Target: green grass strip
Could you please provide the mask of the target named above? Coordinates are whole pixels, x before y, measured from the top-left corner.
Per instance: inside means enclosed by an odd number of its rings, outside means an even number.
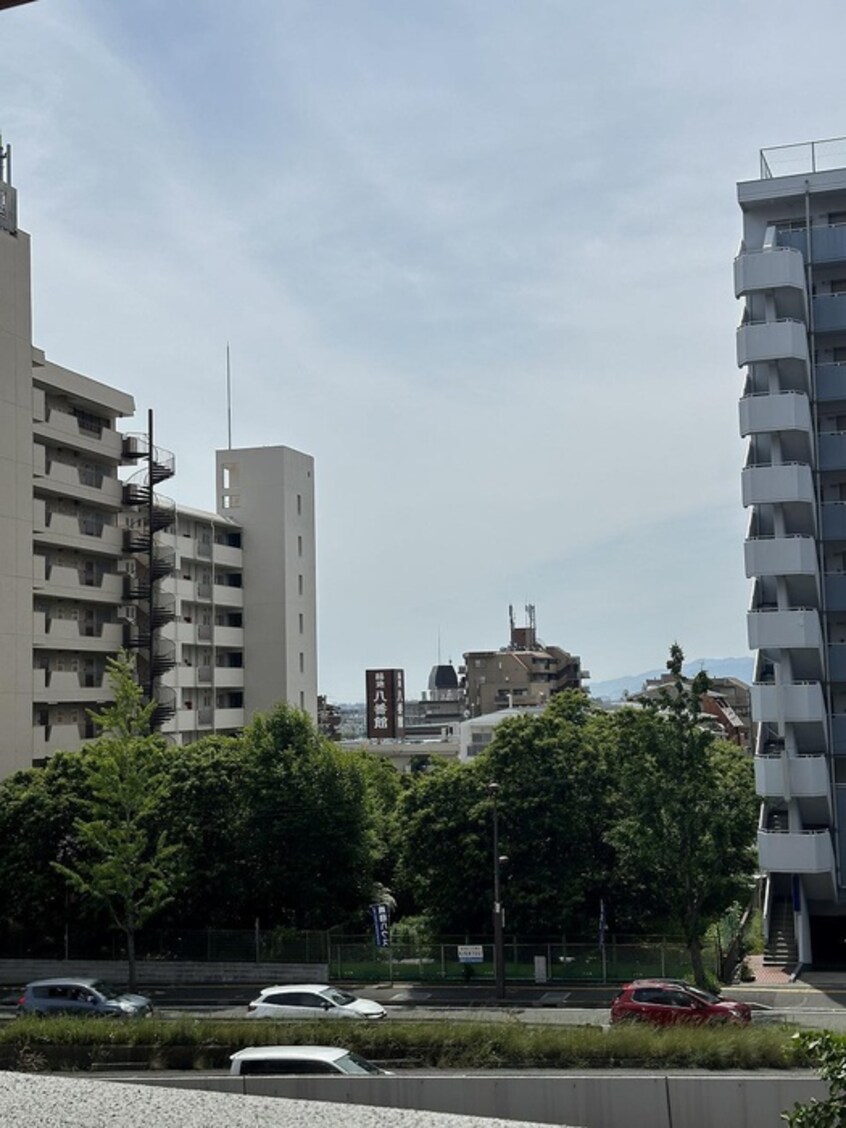
[[[44,1020],[22,1019],[0,1025],[0,1068],[16,1068],[15,1063],[47,1061],[49,1068],[65,1068],[57,1062],[72,1061],[66,1068],[87,1068],[86,1062],[119,1060],[122,1050],[131,1061],[148,1058],[159,1067],[192,1068],[221,1068],[230,1053],[249,1045],[324,1044],[343,1046],[375,1060],[407,1061],[433,1067],[466,1068],[612,1068],[789,1069],[807,1065],[789,1027],[736,1027],[702,1028],[678,1026],[662,1029],[634,1026],[605,1029],[594,1026],[529,1026],[514,1022],[375,1022],[311,1023],[198,1019],[122,1021],[101,1021],[61,1018]]]

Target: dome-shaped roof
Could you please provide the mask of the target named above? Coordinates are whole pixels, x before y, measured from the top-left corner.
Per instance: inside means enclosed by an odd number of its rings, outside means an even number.
[[[456,689],[458,688],[458,680],[455,668],[450,664],[445,665],[434,665],[430,673],[428,685],[429,691]]]

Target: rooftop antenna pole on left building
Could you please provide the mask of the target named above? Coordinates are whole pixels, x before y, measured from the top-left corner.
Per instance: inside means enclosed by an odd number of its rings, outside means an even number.
[[[228,450],[232,450],[232,420],[231,397],[231,380],[230,357],[230,346],[228,341],[226,347],[226,383],[227,405]]]

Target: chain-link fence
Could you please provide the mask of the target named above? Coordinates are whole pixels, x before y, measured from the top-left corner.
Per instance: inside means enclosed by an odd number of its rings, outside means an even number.
[[[506,979],[545,982],[578,980],[600,982],[652,977],[686,978],[690,976],[690,961],[686,950],[680,942],[609,937],[601,949],[597,943],[538,940],[508,939],[504,946]],[[430,943],[395,943],[379,949],[367,938],[333,938],[329,950],[329,971],[334,980],[383,981],[484,981],[494,979],[494,951],[491,939],[434,941]],[[459,949],[475,943],[481,949],[482,961],[464,962]]]
[[[327,964],[332,981],[485,982],[494,978],[494,953],[491,937],[451,937],[428,941],[395,941],[385,948],[375,946],[372,936],[343,936],[334,931],[293,932],[289,929],[145,929],[135,937],[138,959],[167,961],[316,963]],[[506,977],[515,981],[618,981],[641,977],[689,978],[690,964],[686,949],[678,940],[608,936],[602,949],[596,942],[507,937],[504,947]],[[119,932],[87,934],[70,930],[42,935],[0,933],[0,958],[85,959],[125,959],[125,940]],[[481,961],[464,963],[459,948],[474,945],[481,949]]]

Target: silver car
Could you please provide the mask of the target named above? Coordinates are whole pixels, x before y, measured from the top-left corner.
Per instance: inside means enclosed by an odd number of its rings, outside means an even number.
[[[129,1018],[150,1016],[153,1010],[151,1000],[144,996],[119,991],[101,979],[63,977],[34,981],[28,984],[18,1002],[17,1011],[19,1015],[31,1015],[41,1017],[61,1016]]]

